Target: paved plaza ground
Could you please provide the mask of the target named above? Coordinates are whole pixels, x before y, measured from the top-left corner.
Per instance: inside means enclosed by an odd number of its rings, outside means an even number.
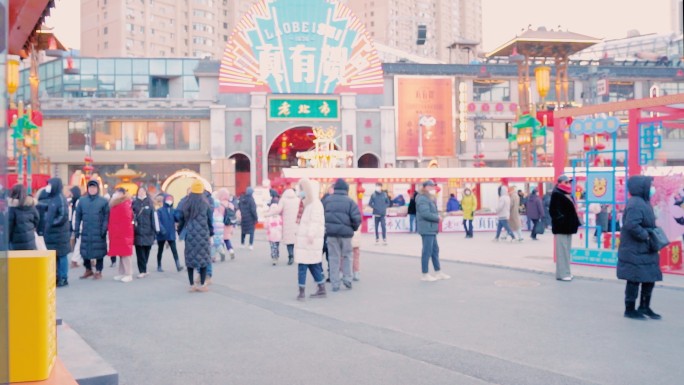
[[[440,234],[443,268],[453,279],[431,283],[420,282],[419,236],[409,234],[389,236],[389,246],[375,246],[373,237],[364,236],[361,259],[362,279],[349,291],[344,289],[323,299],[297,302],[296,268],[283,263],[272,268],[263,234],[258,234],[255,251],[240,250],[235,261],[216,264],[214,282],[209,293],[187,293],[187,274],[173,271],[169,253],[165,257],[166,273],[153,273],[147,278],[124,284],[111,280],[117,269],[106,267],[104,281],[78,281],[81,269],[71,271],[70,287],[58,290],[58,314],[120,373],[120,384],[346,384],[679,384],[684,383],[684,306],[684,277],[667,276],[654,293],[653,307],[665,317],[660,321],[633,321],[622,318],[624,283],[615,279],[613,269],[574,266],[575,282],[565,283],[554,280],[550,234],[535,243],[509,244],[491,243],[491,232],[468,240],[457,234]],[[156,248],[152,249],[150,271],[156,267]],[[308,293],[315,288],[309,277]]]

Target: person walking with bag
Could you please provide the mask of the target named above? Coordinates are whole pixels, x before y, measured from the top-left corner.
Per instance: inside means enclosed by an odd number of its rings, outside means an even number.
[[[169,194],[165,194],[163,198],[163,206],[157,209],[157,217],[159,221],[159,225],[160,231],[157,235],[157,243],[158,247],[157,256],[157,272],[163,272],[162,265],[162,260],[165,244],[171,249],[177,272],[183,271],[184,267],[180,265],[176,242],[177,237],[176,230],[176,211],[173,207],[174,201],[174,197]]]
[[[70,251],[69,230],[69,211],[65,196],[62,191],[64,187],[60,178],[51,178],[43,192],[40,194],[39,205],[44,208],[38,212],[43,212],[44,214],[41,220],[42,226],[38,226],[38,235],[43,236],[47,250],[54,250],[57,258],[57,287],[68,286],[68,260],[67,256]]]
[[[533,240],[538,240],[537,235],[543,232],[543,224],[539,223],[543,219],[544,213],[544,209],[542,201],[540,198],[536,189],[533,189],[530,195],[527,200],[526,205],[526,214],[528,219],[532,221],[531,238]]]
[[[655,189],[652,185],[653,178],[646,176],[631,176],[627,182],[627,188],[631,196],[626,205],[623,216],[623,223],[620,234],[620,243],[618,250],[617,278],[627,281],[625,292],[625,308],[624,317],[643,320],[647,317],[654,319],[661,319],[660,315],[654,312],[650,307],[653,289],[656,281],[662,281],[663,277],[659,262],[659,251],[651,233],[656,229],[656,217],[650,202],[651,197],[655,194]],[[639,286],[641,286],[640,308],[636,309],[636,301],[639,294]]]
[[[318,195],[319,187],[318,182],[303,179],[298,182],[298,196],[303,203],[303,211],[300,218],[294,248],[294,258],[298,268],[298,278],[299,294],[296,300],[305,301],[306,276],[308,270],[312,275],[314,280],[318,286],[318,290],[309,297],[314,298],[323,298],[327,297],[325,286],[325,279],[323,272],[321,251],[323,247],[326,223],[323,205]]]
[[[554,235],[554,243],[556,259],[556,279],[567,282],[572,281],[573,277],[570,269],[571,258],[572,236],[577,233],[578,229],[581,224],[576,208],[575,202],[572,196],[572,179],[562,174],[558,179],[557,184],[552,193],[549,209],[549,213],[552,221],[552,232]]]
[[[118,275],[113,278],[115,280],[127,283],[132,281],[132,260],[134,237],[134,233],[132,203],[130,195],[122,188],[118,188],[114,193],[109,203],[110,212],[108,224],[109,244],[109,249],[107,254],[111,257],[119,257]]]
[[[87,183],[87,195],[80,198],[77,206],[76,213],[75,231],[74,235],[75,239],[81,239],[80,246],[80,252],[84,261],[85,273],[79,279],[86,279],[92,277],[97,280],[102,279],[103,259],[107,253],[107,237],[109,217],[109,204],[107,200],[99,195],[99,185],[97,181],[92,180]],[[92,259],[96,260],[95,271],[93,273]]]
[[[36,239],[36,235],[40,219],[39,214],[35,206],[36,204],[33,198],[27,194],[26,188],[22,184],[17,184],[11,188],[8,204],[8,232],[9,250],[37,250]]]
[[[186,199],[179,214],[179,232],[185,231],[185,263],[187,270],[190,286],[190,292],[205,292],[209,290],[206,284],[207,269],[211,262],[211,243],[210,239],[213,235],[213,208],[204,195],[204,186],[201,181],[197,180],[191,185],[190,193]],[[196,269],[199,270],[200,278],[199,286],[196,285],[195,280],[194,273]]]
[[[439,255],[439,248],[437,240],[437,236],[439,229],[440,216],[436,205],[435,188],[436,184],[431,180],[424,181],[421,193],[417,196],[416,200],[418,232],[421,236],[422,242],[421,265],[422,271],[422,281],[432,282],[433,281],[450,279],[451,277],[445,274],[441,270]],[[434,271],[434,275],[429,275],[429,262],[432,261]]]
[[[496,209],[497,221],[497,226],[496,235],[494,241],[497,242],[499,241],[502,229],[505,229],[508,234],[510,235],[512,240],[515,240],[515,236],[509,224],[509,221],[511,213],[511,199],[508,193],[506,186],[500,186],[498,190],[499,199],[497,205]]]
[[[466,238],[473,238],[473,227],[474,213],[477,208],[477,200],[469,188],[465,188],[463,193],[463,197],[461,203],[463,214],[463,226],[466,233]]]
[[[144,278],[148,275],[147,268],[151,248],[160,229],[153,202],[149,197],[145,188],[141,186],[138,189],[135,200],[132,205],[134,220],[135,247],[138,269],[139,273],[137,278]]]

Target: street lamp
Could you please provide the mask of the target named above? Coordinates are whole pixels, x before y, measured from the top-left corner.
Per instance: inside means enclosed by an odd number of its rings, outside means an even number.
[[[8,55],[7,62],[6,61],[7,71],[6,79],[7,87],[7,91],[10,96],[10,109],[16,109],[14,101],[14,95],[18,90],[20,78],[19,69],[20,62],[19,61],[19,57],[15,55]]]

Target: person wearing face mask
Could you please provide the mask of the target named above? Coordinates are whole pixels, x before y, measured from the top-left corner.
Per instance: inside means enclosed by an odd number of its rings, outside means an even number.
[[[139,273],[138,278],[144,278],[148,275],[147,271],[147,267],[150,251],[156,237],[156,234],[160,231],[158,219],[155,211],[153,202],[149,197],[145,188],[141,186],[137,192],[135,201],[133,203],[133,207],[135,234],[135,248]]]
[[[373,210],[373,215],[375,222],[375,227],[376,245],[380,243],[379,236],[379,226],[382,230],[383,245],[387,245],[386,234],[386,213],[389,206],[390,208],[390,200],[387,194],[382,189],[382,183],[376,183],[375,191],[370,198],[369,205]]]
[[[654,178],[646,176],[631,176],[627,182],[627,188],[631,196],[625,207],[618,251],[617,277],[627,281],[625,292],[625,309],[624,316],[628,318],[643,320],[647,317],[654,319],[661,319],[660,315],[654,312],[650,307],[652,293],[655,283],[663,278],[659,262],[659,253],[656,246],[652,245],[650,232],[656,228],[656,218],[650,200],[655,193],[655,187],[651,186]],[[635,310],[640,284],[641,286],[641,295],[639,308]]]
[[[115,280],[127,283],[132,281],[132,260],[134,238],[133,219],[131,196],[122,188],[118,188],[114,193],[109,203],[110,213],[108,225],[109,243],[108,255],[112,257],[119,256],[119,275],[114,277]]]
[[[577,213],[575,201],[572,192],[572,179],[565,175],[561,175],[557,180],[557,184],[552,193],[549,209],[552,223],[552,232],[554,235],[554,243],[556,259],[556,279],[561,281],[570,282],[573,278],[570,268],[571,257],[570,252],[572,244],[572,236],[576,234],[581,223]]]
[[[441,270],[439,255],[439,248],[437,240],[437,236],[439,229],[440,216],[436,204],[435,190],[436,184],[431,180],[426,180],[422,185],[423,187],[421,192],[416,199],[417,221],[418,231],[422,240],[422,249],[421,260],[422,276],[421,280],[428,282],[450,279],[451,277],[445,274]],[[429,275],[429,262],[432,261],[434,271],[434,275]]]
[[[477,208],[477,200],[469,188],[465,188],[463,193],[463,197],[461,201],[461,205],[463,213],[463,226],[466,233],[466,238],[473,238],[473,227],[474,213]]]
[[[56,282],[58,287],[68,286],[68,260],[67,255],[70,251],[69,216],[68,204],[62,191],[64,187],[60,178],[51,178],[48,183],[45,189],[40,193],[37,208],[41,216],[37,230],[38,235],[43,236],[47,250],[55,250],[57,258],[57,273]]]
[[[102,279],[103,259],[107,252],[107,238],[109,215],[109,205],[107,200],[99,195],[99,185],[97,181],[92,180],[87,183],[87,195],[80,198],[76,208],[76,218],[74,228],[74,235],[75,239],[81,239],[80,246],[80,252],[84,262],[85,272],[81,279],[86,279],[92,277],[97,280]],[[95,272],[93,272],[92,259],[96,261]]]
[[[299,294],[296,300],[305,301],[305,292],[307,271],[310,271],[319,290],[309,297],[314,298],[323,298],[327,297],[325,286],[325,278],[323,274],[321,250],[324,242],[325,226],[325,217],[323,204],[318,196],[318,182],[303,179],[298,182],[298,197],[302,200],[304,209],[299,220],[299,225],[296,235],[294,251],[294,259],[298,267],[298,278]]]
[[[177,237],[176,232],[176,211],[173,206],[174,202],[174,197],[168,193],[163,196],[163,205],[157,211],[157,217],[159,221],[159,227],[160,231],[157,235],[157,243],[158,247],[157,256],[157,272],[163,272],[162,265],[162,260],[165,244],[168,244],[168,246],[171,250],[177,271],[178,272],[182,271],[184,267],[180,265],[176,242]]]

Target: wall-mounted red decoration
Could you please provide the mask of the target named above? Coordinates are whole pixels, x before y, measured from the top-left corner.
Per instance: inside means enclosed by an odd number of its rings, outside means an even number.
[[[347,135],[346,140],[346,150],[348,151],[352,151],[353,153],[354,149],[353,136],[351,135]]]
[[[372,125],[372,120],[370,119],[366,119],[365,124],[365,128],[372,128],[373,124]]]
[[[467,108],[468,108],[469,113],[470,112],[475,112],[476,110],[476,104],[474,103],[469,103]]]
[[[481,106],[481,110],[484,112],[489,112],[490,110],[490,104],[488,103],[483,103]]]
[[[256,184],[260,186],[263,182],[263,136],[258,134],[255,138],[256,158]]]
[[[234,126],[237,127],[241,127],[243,126],[243,122],[241,118],[239,117],[237,117],[234,121]]]
[[[242,143],[243,139],[243,137],[242,133],[238,133],[234,134],[234,142],[237,143]]]
[[[495,109],[498,112],[503,112],[504,110],[504,104],[500,102],[496,104]]]
[[[510,103],[509,106],[509,111],[512,112],[517,112],[517,107],[519,106],[515,103]]]
[[[364,143],[369,145],[372,144],[372,137],[370,136],[364,136]]]

